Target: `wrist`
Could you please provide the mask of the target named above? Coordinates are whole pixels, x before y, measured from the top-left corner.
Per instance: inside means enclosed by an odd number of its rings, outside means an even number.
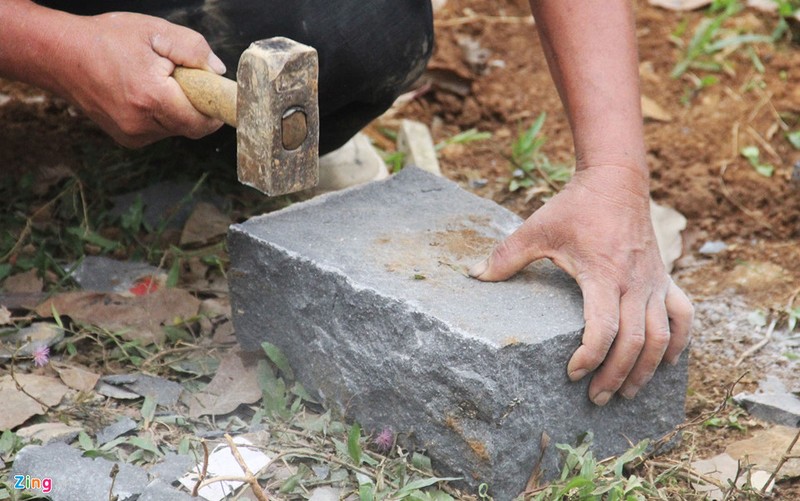
[[[0,33],[0,74],[4,77],[32,85],[68,98],[68,92],[71,87],[68,76],[74,69],[76,58],[72,52],[82,34],[82,28],[78,25],[83,18],[78,16],[40,6],[27,0],[4,0],[0,6],[0,22],[4,26]]]

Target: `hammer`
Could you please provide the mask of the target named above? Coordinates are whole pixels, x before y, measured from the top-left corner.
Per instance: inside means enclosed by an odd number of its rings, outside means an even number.
[[[207,71],[182,67],[175,68],[173,75],[194,107],[201,112],[237,128],[237,172],[239,181],[272,196],[295,192],[316,186],[319,175],[318,152],[319,130],[317,53],[315,49],[282,36],[254,42],[242,55],[237,68],[237,82]]]

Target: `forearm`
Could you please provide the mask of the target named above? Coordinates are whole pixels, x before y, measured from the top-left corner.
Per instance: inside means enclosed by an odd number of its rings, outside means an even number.
[[[70,28],[78,17],[66,13],[42,7],[28,0],[2,0],[0,6],[0,76],[10,79],[27,83],[63,95],[65,91],[60,76],[55,69],[63,65],[64,53],[64,39],[70,36]]]
[[[531,0],[531,5],[550,70],[567,113],[574,139],[578,169],[596,165],[613,165],[632,168],[646,176],[645,155],[642,125],[637,52],[634,19],[630,0]]]

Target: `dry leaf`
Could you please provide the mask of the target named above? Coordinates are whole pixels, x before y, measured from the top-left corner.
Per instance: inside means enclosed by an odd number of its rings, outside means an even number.
[[[669,122],[673,119],[671,115],[655,101],[643,95],[642,94],[641,99],[642,112],[645,119],[663,122]]]
[[[231,222],[230,218],[221,213],[212,203],[200,202],[197,205],[184,226],[180,240],[181,245],[206,243],[225,235]]]
[[[52,365],[58,374],[60,378],[66,385],[75,390],[87,392],[92,391],[101,376],[82,367],[70,365],[62,363],[53,363]]]
[[[145,345],[152,343],[162,343],[165,337],[162,326],[172,324],[177,320],[192,318],[198,313],[200,301],[186,291],[179,289],[160,289],[155,292],[140,296],[128,297],[112,293],[78,292],[70,292],[53,297],[36,308],[36,313],[42,316],[50,316],[52,307],[61,315],[70,317],[75,321],[92,325],[111,331],[119,332],[122,337],[128,340],[139,340]]]
[[[255,354],[239,351],[239,350],[229,352],[221,362],[215,376],[206,388],[192,397],[189,414],[193,419],[205,415],[220,415],[232,412],[241,404],[250,404],[259,400],[263,393],[259,386],[257,377],[258,359]]]
[[[747,473],[739,472],[739,463],[728,454],[723,453],[709,459],[696,461],[691,464],[692,470],[719,481],[722,485],[727,486],[736,479],[736,485],[741,488],[747,483],[748,479]],[[704,494],[704,498],[713,501],[719,501],[725,499],[725,494],[718,488],[712,484],[693,482],[693,486],[696,491]],[[749,480],[754,489],[761,490],[769,479],[770,474],[765,471],[754,469],[750,471]],[[768,493],[774,485],[774,481],[767,490]],[[743,463],[742,467],[747,466]]]
[[[649,0],[649,4],[656,6],[675,11],[683,11],[699,9],[699,8],[704,7],[712,3],[712,0]]]
[[[7,294],[16,295],[34,294],[42,291],[43,287],[43,280],[37,276],[37,270],[33,269],[28,271],[10,276],[4,281],[2,288]]]
[[[22,391],[18,390],[13,378],[9,375],[0,377],[0,400],[3,410],[0,414],[0,430],[12,429],[22,424],[31,417],[38,414],[44,414],[47,410],[42,405]],[[17,374],[16,379],[26,392],[32,395],[49,407],[59,404],[61,400],[68,390],[57,378],[28,374]]]
[[[11,314],[9,310],[4,306],[0,305],[0,326],[10,325],[12,324],[11,319]]]
[[[650,200],[651,218],[656,237],[657,242],[662,260],[668,272],[672,271],[674,263],[682,254],[682,240],[681,233],[686,227],[687,221],[685,217],[674,209],[656,204],[656,203]]]
[[[779,461],[798,432],[797,428],[781,426],[777,426],[758,432],[752,438],[727,445],[726,452],[735,459],[742,459],[747,456],[748,462],[754,464],[760,469],[771,472],[776,468]],[[780,470],[777,480],[800,477],[800,459],[795,458],[787,461]],[[795,446],[793,455],[800,455],[800,443]]]

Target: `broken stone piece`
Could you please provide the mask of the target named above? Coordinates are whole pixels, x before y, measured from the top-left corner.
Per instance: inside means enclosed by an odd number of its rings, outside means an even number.
[[[105,383],[121,387],[123,389],[135,393],[140,396],[149,396],[153,397],[158,405],[170,407],[176,405],[184,388],[180,384],[163,378],[142,374],[122,374],[118,375],[105,376],[101,379]]]
[[[406,447],[426,449],[438,473],[462,478],[469,489],[488,482],[493,498],[507,501],[522,492],[539,456],[539,439],[545,431],[553,443],[575,444],[584,432],[593,431],[596,458],[619,454],[643,438],[659,438],[683,420],[687,379],[686,356],[675,367],[664,365],[633,401],[615,398],[605,407],[597,407],[587,399],[588,378],[574,384],[567,379],[567,362],[580,343],[584,327],[581,291],[570,277],[545,260],[532,265],[507,282],[485,283],[466,277],[466,267],[486,257],[493,247],[522,223],[520,218],[492,202],[468,193],[451,182],[411,167],[386,180],[325,195],[232,227],[229,234],[231,298],[236,333],[244,349],[259,350],[264,340],[277,345],[286,355],[302,385],[327,406],[360,423],[366,429],[392,428]],[[554,478],[559,472],[559,452],[551,446],[542,463],[545,478]]]
[[[49,479],[51,488],[46,492],[39,490],[30,492],[36,494],[45,494],[53,501],[98,500],[110,499],[112,494],[121,500],[130,499],[170,500],[181,501],[192,498],[176,489],[163,485],[152,487],[146,471],[138,466],[117,462],[119,469],[112,486],[110,474],[115,463],[103,458],[93,458],[82,457],[82,452],[63,443],[54,443],[46,446],[27,446],[18,452],[12,467],[12,475],[29,475],[33,478]],[[159,489],[159,498],[152,495],[151,489]]]
[[[97,433],[96,438],[98,445],[102,445],[115,439],[137,428],[137,423],[132,419],[126,416],[122,416],[118,420]]]
[[[438,176],[442,175],[439,164],[436,149],[430,131],[426,125],[420,122],[403,119],[400,126],[397,137],[397,147],[399,151],[405,153],[404,166],[415,166]]]
[[[800,399],[787,389],[781,380],[773,376],[768,376],[765,380],[760,383],[758,389],[754,394],[743,392],[734,396],[736,403],[744,407],[751,415],[775,424],[800,428]]]

